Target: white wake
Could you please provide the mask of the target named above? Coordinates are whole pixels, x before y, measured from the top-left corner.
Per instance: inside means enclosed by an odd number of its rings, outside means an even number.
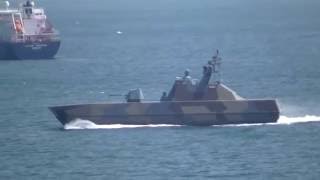
[[[133,128],[152,127],[168,127],[181,126],[179,125],[159,124],[155,125],[127,125],[121,124],[103,125],[98,125],[88,120],[76,119],[67,124],[65,124],[64,129],[68,130],[73,129],[112,129],[129,128]]]
[[[156,125],[125,125],[121,124],[103,125],[98,125],[88,120],[77,119],[73,121],[72,121],[64,126],[64,129],[68,130],[75,129],[111,129],[130,128],[134,128],[153,127],[151,128],[160,127],[176,127],[181,125],[158,124]],[[320,116],[310,115],[307,115],[299,117],[294,117],[280,116],[280,117],[276,123],[269,123],[249,124],[242,124],[232,125],[234,124],[226,125],[221,125],[224,126],[249,126],[270,125],[289,125],[299,123],[316,122],[320,122]]]
[[[291,124],[298,123],[315,122],[320,122],[320,116],[310,115],[307,115],[299,117],[294,117],[280,116],[280,118],[279,118],[277,123],[275,124]]]
[[[320,122],[320,116],[310,115],[306,115],[304,116],[292,117],[284,116],[280,116],[277,122],[273,123],[266,123],[248,124],[235,124],[221,125],[224,126],[252,126],[269,125],[288,125],[300,123],[315,122]]]

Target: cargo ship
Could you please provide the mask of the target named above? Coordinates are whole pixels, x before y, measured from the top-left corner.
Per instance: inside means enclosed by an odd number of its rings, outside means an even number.
[[[18,8],[10,8],[10,3],[7,1],[1,1],[0,4],[0,60],[23,59],[51,59],[55,56],[59,49],[61,43],[58,32],[49,21],[47,17],[43,8],[36,7],[33,1],[28,0],[24,3],[20,4]]]

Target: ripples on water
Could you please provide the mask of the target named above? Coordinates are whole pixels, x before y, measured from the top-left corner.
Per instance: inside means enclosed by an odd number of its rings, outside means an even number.
[[[60,1],[40,0],[40,5],[46,8],[51,21],[61,33],[62,45],[56,59],[48,61],[0,61],[0,179],[185,179],[318,179],[320,175],[319,115],[320,39],[320,24],[319,17],[320,1],[316,0],[303,1],[299,0],[227,0],[203,0],[199,1],[185,0],[138,0],[132,1],[124,0],[92,1],[76,0]],[[126,93],[128,89],[139,87],[143,89],[146,98],[154,100],[159,98],[163,90],[168,90],[176,76],[181,76],[186,68],[192,69],[191,75],[198,79],[201,73],[201,67],[214,53],[219,48],[223,58],[223,81],[242,96],[250,98],[263,98],[270,97],[278,99],[282,115],[278,123],[263,125],[239,125],[207,127],[171,126],[125,126],[119,125],[99,126],[86,121],[77,121],[65,128],[91,128],[99,130],[64,130],[47,108],[49,106],[69,104],[103,102],[113,100],[107,94]]]

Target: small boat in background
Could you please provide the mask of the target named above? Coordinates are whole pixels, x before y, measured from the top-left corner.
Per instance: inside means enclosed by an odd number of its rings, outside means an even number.
[[[35,7],[35,2],[28,0],[23,4],[21,4],[19,8],[15,9],[11,9],[8,1],[0,2],[0,60],[13,59],[50,59],[54,57],[58,51],[60,46],[60,42],[59,33],[54,28],[52,24],[48,21],[47,17],[43,8]]]

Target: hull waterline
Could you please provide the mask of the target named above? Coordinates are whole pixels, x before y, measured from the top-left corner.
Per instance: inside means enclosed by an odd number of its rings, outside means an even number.
[[[228,124],[245,124],[268,123],[276,122],[279,117],[279,110],[275,100],[246,100],[242,101],[212,101],[206,102],[202,101],[194,102],[171,102],[129,103],[92,104],[64,106],[49,107],[59,121],[64,125],[74,120],[79,119],[88,120],[96,124],[102,125],[113,124],[141,125],[154,124],[192,125],[200,126],[204,126]]]

